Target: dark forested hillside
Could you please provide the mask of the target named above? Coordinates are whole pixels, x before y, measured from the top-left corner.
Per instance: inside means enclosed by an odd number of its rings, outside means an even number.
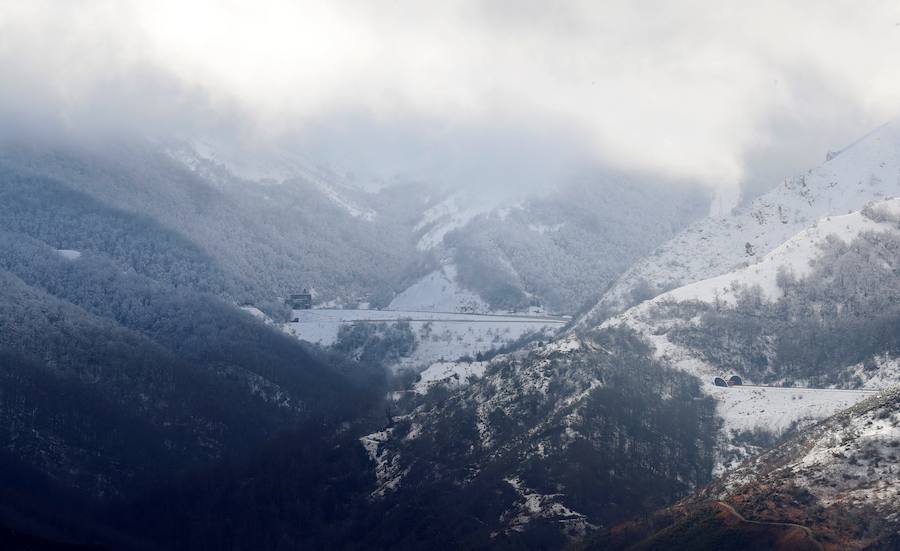
[[[652,361],[649,348],[628,332],[613,330],[591,335],[583,341],[571,340],[496,359],[482,378],[468,386],[436,386],[420,400],[407,405],[411,413],[397,416],[385,429],[364,439],[375,464],[379,482],[371,495],[381,519],[367,541],[370,546],[383,549],[456,548],[555,548],[598,527],[650,510],[710,480],[716,425],[713,400],[702,396],[696,380]]]
[[[64,533],[74,531],[69,513],[40,498],[39,484],[72,494],[74,503],[94,503],[99,511],[103,501],[128,499],[192,470],[207,469],[224,460],[246,458],[279,433],[304,423],[319,427],[316,438],[335,432],[341,422],[361,416],[379,400],[384,386],[381,368],[368,369],[309,349],[211,295],[150,278],[134,271],[122,271],[119,264],[98,252],[86,252],[77,259],[68,259],[42,242],[20,233],[0,233],[0,413],[5,455],[17,466],[12,472],[34,471],[33,477],[18,478],[4,502],[11,519],[27,525],[62,525]]]
[[[322,423],[300,423],[243,458],[226,460],[211,470],[185,475],[137,497],[118,500],[98,514],[109,526],[160,549],[286,549],[309,548],[364,549],[556,549],[597,528],[666,504],[709,479],[716,423],[711,399],[700,396],[696,381],[652,362],[646,347],[624,332],[611,331],[592,336],[583,349],[561,350],[500,358],[482,383],[466,388],[436,387],[406,415],[390,412],[390,418],[351,424],[338,431],[323,431]],[[384,429],[364,437],[362,446],[358,436],[375,425]],[[531,389],[517,397],[514,388]]]

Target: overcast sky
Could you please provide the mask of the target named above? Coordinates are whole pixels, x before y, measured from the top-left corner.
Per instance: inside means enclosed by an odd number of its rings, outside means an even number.
[[[722,186],[770,187],[789,174],[820,163],[829,147],[837,148],[900,113],[900,1],[861,1],[560,1],[507,0],[485,1],[360,0],[294,1],[0,1],[0,121],[7,133],[34,127],[96,133],[125,131],[187,135],[210,133],[292,144],[341,168],[423,178],[443,172],[461,180],[475,174],[510,186],[552,180],[571,166],[588,163]]]

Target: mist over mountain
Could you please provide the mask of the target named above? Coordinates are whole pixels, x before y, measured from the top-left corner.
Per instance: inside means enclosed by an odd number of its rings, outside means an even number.
[[[0,2],[0,527],[0,548],[133,550],[438,549],[899,549],[897,392],[900,381],[900,84],[891,52],[900,51],[900,9],[888,3],[791,4],[457,1],[440,4],[339,2]]]

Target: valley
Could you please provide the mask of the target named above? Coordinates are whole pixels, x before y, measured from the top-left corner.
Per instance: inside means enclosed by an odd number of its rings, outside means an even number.
[[[0,551],[186,551],[900,551],[900,71],[900,6],[890,2],[695,2],[301,1],[0,0]]]
[[[608,290],[584,280],[570,286],[547,250],[592,256],[562,238],[574,221],[535,224],[529,209],[546,209],[550,203],[520,204],[459,215],[457,198],[439,209],[423,198],[401,204],[340,184],[326,190],[332,173],[292,163],[258,170],[222,161],[204,148],[206,157],[135,154],[133,166],[117,165],[115,175],[127,175],[148,158],[190,184],[157,187],[150,218],[135,222],[133,190],[112,190],[82,176],[68,181],[62,164],[44,164],[39,174],[23,168],[27,154],[8,153],[1,265],[8,280],[4,319],[20,328],[3,345],[11,352],[9,434],[17,474],[51,441],[59,459],[36,464],[58,483],[92,497],[113,494],[131,511],[156,509],[155,498],[139,489],[156,479],[164,497],[202,518],[193,532],[166,542],[151,527],[175,521],[157,510],[147,527],[124,527],[113,512],[98,514],[96,531],[110,525],[180,549],[211,531],[248,543],[207,516],[205,470],[218,469],[230,483],[212,497],[230,518],[241,519],[240,492],[266,493],[284,477],[267,465],[301,458],[318,473],[347,465],[348,492],[335,494],[315,478],[301,478],[291,488],[310,511],[320,502],[341,504],[348,533],[271,524],[295,542],[356,546],[356,533],[377,534],[374,547],[411,549],[439,537],[449,547],[558,547],[594,540],[610,528],[692,498],[746,470],[749,462],[877,399],[899,382],[895,326],[900,256],[900,199],[868,200],[893,190],[886,176],[866,177],[827,167],[816,174],[839,174],[856,193],[839,208],[860,204],[855,212],[832,212],[828,197],[844,184],[783,189],[759,199],[782,214],[797,192],[805,198],[779,226],[742,221],[740,210],[695,222],[626,272],[604,267]],[[28,405],[41,396],[33,365],[58,389],[76,376],[78,392],[110,403],[118,414],[141,420],[145,443],[133,442],[114,476],[98,485],[95,474],[110,467],[90,462],[83,449],[101,415],[82,404],[83,424],[62,429],[51,418],[29,422]],[[361,235],[376,227],[395,236],[388,246],[366,252],[392,270],[342,276],[345,250],[289,245],[285,238],[316,193],[316,207]],[[271,251],[262,255],[234,253],[235,236],[211,234],[162,211],[162,204],[200,189],[217,199],[207,206],[249,220],[264,213],[281,223],[245,226],[240,240],[270,243]],[[153,384],[153,391],[132,389],[115,364],[92,364],[91,330],[122,335],[124,359],[155,353],[157,370],[142,375],[166,381],[190,365],[196,382]],[[732,242],[757,232],[738,258],[723,240],[696,250],[684,271],[664,259],[720,225]],[[893,128],[887,125],[826,164],[849,159],[866,174],[864,159],[881,151]],[[323,460],[284,443],[243,453],[237,444],[262,429],[264,442],[282,442],[284,433],[330,450]],[[724,499],[707,520],[757,527],[736,503]],[[600,302],[575,317],[548,313],[564,311],[587,284]],[[66,526],[65,514],[51,506],[31,514],[37,526]],[[83,350],[75,355],[58,346],[41,352],[40,337],[65,335]],[[34,222],[73,211],[80,221],[61,230]],[[254,416],[255,430],[224,410],[226,400]],[[561,249],[506,247],[558,238]],[[38,312],[26,334],[16,315],[24,308]],[[447,516],[447,533],[424,521],[438,514]],[[191,398],[200,388],[216,389],[202,406]],[[624,246],[601,225],[595,228],[609,246]],[[289,208],[266,206],[275,194],[294,201]],[[716,386],[714,377],[744,379],[740,386]],[[300,261],[313,250],[321,273]],[[24,190],[40,193],[44,203],[38,211]],[[8,498],[20,502],[28,488],[17,488]],[[381,518],[378,529],[366,528],[370,514]],[[296,295],[297,280],[310,285],[310,292]],[[122,234],[129,244],[95,236]],[[772,517],[763,523],[806,524]],[[74,376],[52,370],[61,362]],[[399,209],[382,225],[385,209]],[[630,289],[638,269],[642,283]],[[165,451],[175,441],[183,452]]]

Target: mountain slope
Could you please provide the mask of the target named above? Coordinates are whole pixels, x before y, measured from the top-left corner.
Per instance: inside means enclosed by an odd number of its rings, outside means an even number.
[[[869,205],[859,212],[824,219],[797,234],[753,264],[726,274],[687,285],[659,295],[604,322],[603,327],[625,324],[639,331],[656,343],[658,350],[662,351],[678,345],[671,336],[703,322],[697,315],[710,310],[725,312],[767,308],[765,306],[807,301],[806,307],[829,307],[824,313],[874,316],[878,313],[877,303],[891,304],[896,295],[894,280],[900,264],[897,242],[900,237],[900,199],[891,199]],[[682,369],[705,377],[717,375],[725,365],[711,366],[685,359],[680,365]],[[828,286],[830,293],[815,293],[817,285]],[[782,318],[797,313],[781,311]]]
[[[671,500],[709,479],[716,423],[710,399],[701,396],[695,379],[655,363],[646,347],[628,331],[607,330],[585,340],[572,338],[530,351],[497,358],[468,385],[433,385],[425,396],[407,395],[409,414],[397,415],[388,427],[361,439],[374,463],[378,484],[372,496],[382,513],[387,534],[410,534],[394,542],[376,540],[375,547],[396,548],[438,547],[540,548],[558,547],[573,538]],[[427,525],[436,515],[443,519],[440,530]]]
[[[476,216],[465,224],[447,233],[444,243],[458,270],[459,282],[478,293],[495,308],[512,308],[523,309],[540,304],[548,311],[574,313],[596,300],[600,292],[608,286],[634,262],[683,228],[686,224],[704,214],[708,200],[699,189],[667,182],[649,181],[612,174],[601,174],[560,186],[552,192]]]
[[[585,547],[589,549],[671,549],[688,546],[700,550],[738,548],[746,540],[767,542],[766,548],[779,550],[796,549],[897,549],[900,543],[900,436],[900,389],[895,387],[807,429],[773,449],[754,458],[696,494],[642,522],[621,526]]]
[[[134,498],[189,471],[208,469],[221,461],[245,457],[277,434],[305,422],[319,429],[310,438],[326,433],[380,399],[384,383],[382,373],[317,353],[213,296],[120,269],[116,261],[97,252],[65,256],[43,242],[20,233],[0,232],[0,424],[4,444],[0,453],[5,475],[0,521],[12,527],[55,526],[76,540],[122,541],[99,536],[88,537],[102,509],[114,501]],[[153,236],[155,228],[144,235],[131,235],[134,240]],[[51,535],[56,531],[39,528],[34,533]]]
[[[0,151],[3,187],[10,199],[8,214],[16,224],[28,213],[16,205],[28,201],[29,186],[50,195],[31,202],[43,235],[24,230],[61,248],[90,249],[103,242],[102,237],[85,237],[71,246],[67,227],[95,223],[92,213],[115,211],[118,216],[154,225],[190,245],[206,263],[194,268],[171,261],[172,268],[195,276],[188,284],[199,290],[213,292],[235,303],[252,302],[271,312],[277,312],[278,299],[305,287],[313,290],[318,301],[352,301],[368,296],[372,302],[387,304],[396,290],[404,287],[406,281],[427,273],[430,259],[419,256],[407,222],[400,216],[385,216],[376,223],[354,216],[310,181],[298,177],[278,185],[248,181],[218,165],[205,171],[182,163],[155,145],[135,140],[102,148],[64,144],[52,146],[21,146],[4,144]],[[138,270],[149,261],[147,247],[118,247],[123,263]],[[416,199],[388,190],[372,199],[402,211]],[[204,273],[213,268],[223,276],[210,281]]]
[[[743,265],[752,263],[759,257],[768,253],[820,218],[859,210],[870,201],[900,195],[900,120],[884,125],[841,151],[826,162],[804,174],[788,179],[780,186],[723,216],[710,217],[695,223],[632,267],[605,293],[600,301],[581,321],[582,325],[589,326],[636,303],[653,297],[664,291],[720,275]]]
[[[389,185],[370,192],[347,183],[334,172],[282,151],[229,149],[198,143],[127,140],[113,144],[46,144],[0,143],[0,168],[10,202],[6,213],[16,225],[27,212],[34,214],[44,238],[60,249],[84,250],[97,246],[92,242],[70,243],[62,228],[91,221],[90,212],[111,209],[156,225],[190,245],[219,273],[210,280],[207,266],[176,275],[189,280],[188,272],[199,272],[189,283],[240,304],[248,301],[275,315],[278,298],[303,288],[311,289],[318,304],[385,307],[392,299],[445,265],[456,265],[459,274],[452,282],[488,301],[493,309],[523,308],[537,302],[557,311],[573,312],[621,273],[631,261],[668,238],[705,209],[706,198],[696,190],[608,175],[593,176],[588,183],[560,184],[552,192],[523,199],[489,198],[480,193],[443,190],[426,183]],[[41,203],[58,209],[59,199],[23,200],[23,187],[39,186],[42,194],[80,196],[71,209],[41,210]],[[144,250],[120,247],[121,263],[139,269],[144,265]],[[422,296],[426,306],[435,300]]]
[[[877,387],[897,382],[894,358],[900,357],[900,277],[900,200],[884,200],[853,214],[825,219],[799,233],[751,266],[663,294],[603,323],[598,332],[587,332],[490,362],[481,377],[473,376],[466,387],[450,380],[407,404],[409,414],[395,419],[395,425],[362,440],[372,458],[380,485],[373,495],[392,509],[398,501],[411,506],[420,495],[446,482],[454,487],[446,490],[468,504],[470,492],[496,491],[486,515],[477,517],[489,527],[480,537],[533,536],[532,529],[559,537],[584,535],[642,510],[626,493],[637,488],[652,501],[671,499],[716,471],[724,473],[742,460],[771,446],[785,431],[797,431],[873,395]],[[688,410],[666,412],[699,430],[709,463],[690,462],[679,439],[668,443],[662,435],[676,434],[662,420],[631,410],[627,403],[668,407],[672,400]],[[594,472],[569,455],[583,449],[586,462],[605,470],[608,441],[637,451],[610,464],[617,474],[626,464],[628,475],[655,482],[652,490],[629,478],[616,479],[617,491],[602,485],[603,477],[582,479],[584,472]],[[797,543],[804,530],[783,533],[763,527],[748,541]],[[713,376],[735,374],[770,387],[714,387]],[[636,417],[661,446],[650,445],[631,432],[621,414]],[[725,510],[715,509],[710,512],[743,523]],[[714,404],[724,423],[718,425],[712,410],[702,409]],[[632,392],[628,382],[632,376],[642,383]],[[682,385],[696,384],[695,391],[674,391]],[[611,402],[594,402],[600,392]],[[441,506],[452,510],[459,505],[447,502]],[[690,403],[706,404],[699,409],[690,409]],[[678,471],[690,465],[692,475]]]
[[[653,345],[658,359],[703,379],[705,391],[720,401],[718,410],[725,420],[725,438],[720,448],[719,469],[760,448],[747,438],[759,430],[775,436],[795,425],[821,419],[866,397],[872,390],[900,383],[898,329],[900,322],[898,274],[900,270],[900,200],[894,199],[871,204],[860,212],[824,219],[793,237],[751,266],[664,293],[604,322],[603,327],[627,326]],[[814,387],[806,390],[759,387],[724,389],[713,385],[714,377],[738,374],[745,382],[780,387]]]

